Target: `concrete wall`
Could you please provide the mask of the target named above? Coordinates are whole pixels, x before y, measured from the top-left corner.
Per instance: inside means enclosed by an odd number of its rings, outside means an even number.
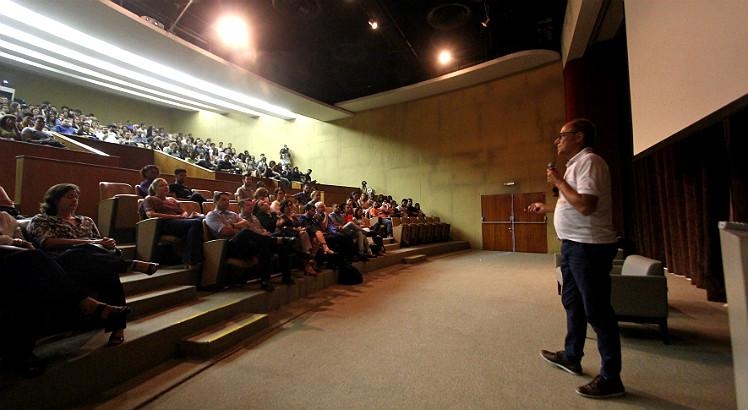
[[[175,125],[172,120],[173,114],[177,111],[170,108],[143,103],[138,100],[126,98],[100,91],[94,88],[88,88],[58,80],[44,77],[6,65],[0,63],[0,79],[10,81],[11,86],[16,89],[15,97],[23,99],[30,104],[37,105],[44,101],[49,101],[59,109],[63,105],[80,109],[86,114],[93,112],[103,125],[115,122],[124,122],[129,119],[135,122],[142,122],[172,130]]]
[[[550,192],[545,180],[545,168],[552,155],[552,139],[564,121],[564,93],[561,64],[557,63],[534,70],[454,92],[356,114],[353,118],[327,123],[303,118],[290,122],[269,118],[251,119],[205,113],[177,116],[175,121],[181,129],[191,129],[194,135],[222,139],[254,154],[264,153],[271,159],[277,159],[280,148],[286,143],[291,150],[294,163],[303,169],[312,168],[317,179],[334,185],[359,186],[361,180],[367,180],[375,190],[393,195],[397,199],[411,197],[421,204],[427,214],[438,216],[451,223],[456,238],[470,241],[474,248],[482,247],[480,195],[519,192]],[[551,225],[549,229],[548,251],[557,251],[558,245]],[[509,181],[517,182],[512,189],[502,184]]]

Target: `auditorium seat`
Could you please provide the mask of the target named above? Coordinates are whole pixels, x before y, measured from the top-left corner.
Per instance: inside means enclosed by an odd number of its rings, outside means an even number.
[[[139,219],[138,212],[138,198],[132,185],[126,183],[112,182],[99,182],[99,187],[100,199],[98,207],[97,225],[102,236],[114,238],[118,243],[131,243],[135,242],[135,227]]]
[[[213,191],[202,189],[192,189],[192,192],[200,194],[204,199],[208,201],[212,201],[213,197]]]
[[[136,223],[136,253],[138,259],[146,261],[157,261],[164,264],[168,255],[164,255],[161,251],[165,248],[171,247],[179,249],[185,245],[182,238],[172,235],[162,235],[160,232],[160,218],[147,218]],[[193,201],[177,201],[182,209],[190,213],[194,211],[200,212],[200,204]]]
[[[227,239],[212,239],[205,221],[203,221],[203,250],[204,258],[201,275],[200,286],[204,288],[220,288],[228,284],[245,282],[249,271],[257,262],[256,258],[229,258],[227,255]]]

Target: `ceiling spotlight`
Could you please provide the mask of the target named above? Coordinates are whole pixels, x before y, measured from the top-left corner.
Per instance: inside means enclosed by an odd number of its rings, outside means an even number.
[[[451,52],[447,50],[444,50],[440,52],[438,56],[438,60],[440,64],[445,65],[452,61],[452,56]]]
[[[372,30],[377,30],[378,28],[378,24],[377,20],[373,19],[370,19],[368,22]]]
[[[217,21],[215,26],[220,39],[228,46],[237,49],[245,49],[249,47],[249,28],[245,20],[238,16],[234,15],[227,15],[222,17]]]
[[[480,23],[482,27],[487,28],[489,26],[490,22],[491,21],[489,17],[485,17],[487,18]]]

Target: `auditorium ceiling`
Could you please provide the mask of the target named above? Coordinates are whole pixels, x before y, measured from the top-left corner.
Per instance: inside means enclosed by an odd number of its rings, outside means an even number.
[[[252,0],[111,0],[138,16],[147,17],[182,39],[290,89],[323,102],[334,104],[421,82],[523,50],[538,49],[560,51],[560,39],[567,0]],[[252,48],[237,53],[223,45],[216,36],[214,22],[223,13],[232,13],[244,16],[249,23]],[[443,65],[437,62],[437,54],[444,49],[452,51],[453,61]],[[377,30],[372,29],[373,22],[377,23]]]

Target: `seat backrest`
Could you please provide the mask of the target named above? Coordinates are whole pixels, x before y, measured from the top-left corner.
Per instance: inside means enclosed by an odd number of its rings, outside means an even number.
[[[200,213],[201,211],[200,204],[194,201],[190,201],[180,200],[178,202],[182,210],[187,212],[189,213],[196,212]]]
[[[664,276],[664,271],[662,262],[639,255],[629,255],[624,261],[621,271],[621,276]]]
[[[111,198],[118,194],[137,194],[132,185],[126,183],[112,182],[99,182],[99,186],[100,200],[105,199]]]
[[[203,198],[209,201],[213,201],[213,191],[201,189],[192,189],[192,192],[200,194]]]
[[[213,210],[215,207],[215,203],[211,201],[207,201],[202,203],[202,208],[204,213],[206,214]]]

